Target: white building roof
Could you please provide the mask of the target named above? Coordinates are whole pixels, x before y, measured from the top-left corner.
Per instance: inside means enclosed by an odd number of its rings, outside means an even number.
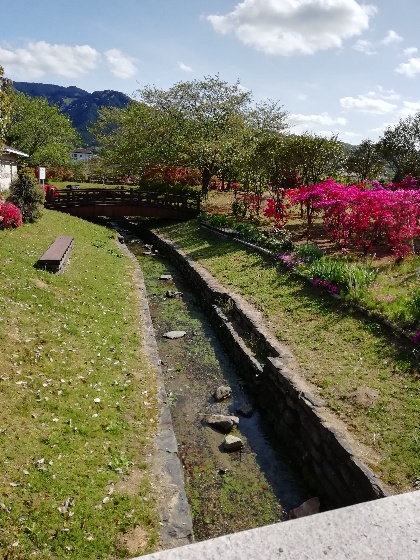
[[[21,151],[9,146],[4,145],[2,150],[4,154],[13,154],[24,157],[29,157],[29,154],[27,154]]]

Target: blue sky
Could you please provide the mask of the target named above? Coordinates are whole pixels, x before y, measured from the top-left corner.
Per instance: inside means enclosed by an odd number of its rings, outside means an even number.
[[[420,0],[383,0],[363,3],[358,0],[129,0],[80,0],[64,1],[39,0],[29,4],[27,0],[0,0],[1,27],[0,38],[0,64],[4,67],[6,76],[14,80],[76,86],[88,91],[113,89],[130,94],[148,84],[166,89],[175,83],[217,74],[231,84],[239,79],[241,85],[251,91],[256,102],[266,99],[278,100],[288,112],[292,131],[300,133],[306,130],[326,135],[337,134],[341,140],[355,144],[366,138],[378,139],[384,128],[420,110],[420,35]]]

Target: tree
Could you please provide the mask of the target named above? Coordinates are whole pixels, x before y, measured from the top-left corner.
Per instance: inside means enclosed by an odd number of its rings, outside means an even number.
[[[8,202],[12,203],[20,209],[23,222],[33,222],[41,217],[44,200],[44,191],[40,188],[37,180],[32,170],[28,168],[23,168],[18,171],[18,175],[12,182],[10,189],[10,194],[8,198]]]
[[[14,92],[11,98],[11,117],[10,122],[6,129],[6,142],[29,154],[29,159],[25,161],[30,165],[48,165],[71,166],[70,150],[80,141],[78,134],[71,124],[69,118],[64,115],[57,106],[50,106],[45,98],[32,98],[24,94]]]
[[[92,129],[96,139],[100,146],[100,154],[106,166],[113,169],[115,173],[122,175],[135,175],[140,177],[149,169],[158,165],[170,165],[178,163],[176,146],[177,144],[173,119],[169,116],[145,104],[134,101],[124,109],[110,108],[102,108],[99,112],[99,117]]]
[[[400,120],[398,124],[393,127],[388,127],[378,142],[378,147],[380,152],[391,167],[394,172],[394,176],[393,180],[397,182],[402,180],[405,176],[410,174],[420,178],[420,111],[414,115]]]
[[[11,90],[11,81],[4,77],[4,70],[2,66],[0,66],[0,151],[2,150],[4,142],[6,129],[9,123],[11,108],[10,94]]]
[[[342,171],[344,160],[344,148],[335,135],[328,138],[310,133],[305,133],[298,136],[290,136],[288,143],[288,150],[290,165],[299,174],[304,185],[309,185],[318,183],[325,179],[333,176]]]
[[[363,141],[348,154],[345,165],[347,172],[356,174],[359,182],[362,182],[371,179],[377,179],[380,174],[384,171],[385,163],[384,159],[379,149],[377,144],[368,139]]]
[[[251,99],[251,94],[241,88],[239,82],[231,85],[220,79],[218,75],[214,77],[209,76],[201,80],[177,83],[167,91],[148,86],[138,92],[140,99],[150,107],[154,109],[171,121],[174,141],[177,147],[178,163],[199,169],[202,175],[202,192],[205,197],[208,193],[209,183],[212,176],[219,173],[226,165],[239,138],[238,132],[243,128],[244,115],[249,106]]]

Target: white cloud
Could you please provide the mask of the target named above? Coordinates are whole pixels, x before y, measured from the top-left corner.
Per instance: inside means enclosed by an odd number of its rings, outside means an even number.
[[[321,113],[323,114],[315,115],[291,114],[288,117],[289,122],[293,125],[303,125],[307,127],[314,126],[312,125],[319,126],[319,125],[326,126],[337,125],[344,126],[346,123],[346,119],[341,117],[337,118],[333,118],[327,113]]]
[[[251,91],[248,87],[241,85],[243,84],[238,83],[237,88],[242,92],[246,93]]]
[[[379,97],[380,99],[389,100],[394,100],[401,99],[401,95],[396,93],[393,89],[387,90],[381,86],[379,84],[377,87],[377,91],[371,91],[366,94],[366,96],[375,98]]]
[[[400,117],[404,119],[420,111],[420,101],[416,102],[404,101],[404,107],[400,109],[399,114]]]
[[[385,114],[393,111],[398,107],[394,104],[392,104],[382,99],[374,99],[368,96],[360,95],[357,98],[353,97],[345,97],[340,99],[340,103],[343,108],[348,110],[352,110],[365,113],[378,114]]]
[[[280,55],[305,54],[312,54],[320,50],[341,47],[343,40],[360,34],[369,27],[369,20],[376,12],[376,8],[371,5],[360,4],[355,0],[289,0],[281,2],[273,0],[244,0],[226,15],[211,15],[206,18],[218,33],[225,34],[232,33],[243,43],[267,54]]]
[[[370,129],[369,132],[378,133],[382,134],[387,128],[392,128],[394,127],[399,123],[395,122],[385,122],[380,125],[380,126]]]
[[[104,52],[107,62],[108,66],[112,74],[117,77],[123,79],[130,78],[136,74],[137,68],[135,64],[135,60],[118,49],[111,49]]]
[[[410,47],[405,49],[404,48],[403,54],[407,56],[411,56],[417,53],[418,51],[419,50],[415,47]]]
[[[414,77],[420,73],[420,58],[409,58],[408,62],[399,64],[395,69],[395,72],[402,74],[410,78]]]
[[[40,41],[35,43],[29,43],[23,48],[19,48],[15,50],[11,50],[0,48],[0,63],[5,69],[8,76],[18,76],[26,79],[31,78],[40,78],[47,74],[54,74],[67,77],[80,77],[96,67],[101,55],[95,49],[88,45],[81,45],[71,46],[60,44],[50,44],[44,41]]]
[[[308,95],[304,94],[299,94],[297,95],[297,99],[298,99],[302,101],[307,101],[308,99]]]
[[[193,69],[189,66],[185,64],[182,62],[178,62],[178,66],[182,71],[189,72],[193,72]]]
[[[389,30],[386,36],[381,42],[382,44],[387,45],[395,43],[399,43],[403,41],[403,38],[399,35],[393,30]]]
[[[367,55],[373,55],[378,53],[376,52],[378,51],[374,50],[374,47],[370,41],[360,39],[360,40],[356,41],[352,48],[357,51],[361,52]]]

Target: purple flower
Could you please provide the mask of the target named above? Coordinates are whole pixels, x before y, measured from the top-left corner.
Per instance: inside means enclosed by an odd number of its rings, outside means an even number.
[[[420,344],[420,330],[418,330],[413,336],[413,342],[416,344]]]
[[[318,286],[333,294],[335,294],[339,295],[339,287],[336,285],[326,280],[323,280],[319,278],[315,278],[312,282],[313,286]]]

